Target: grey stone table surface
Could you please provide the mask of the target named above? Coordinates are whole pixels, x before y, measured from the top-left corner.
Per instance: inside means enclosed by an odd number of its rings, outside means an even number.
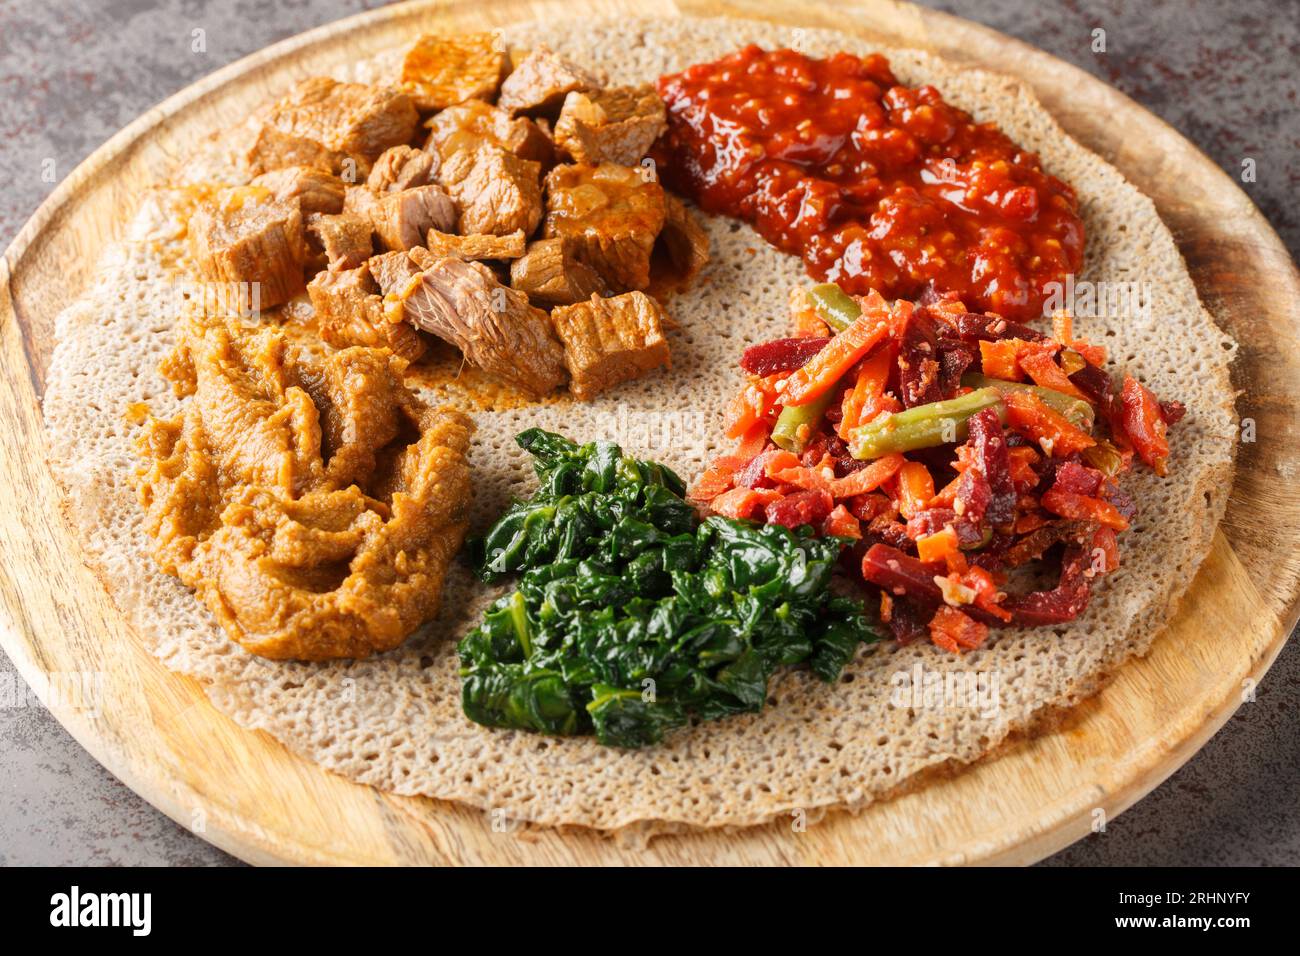
[[[381,4],[358,0],[0,0],[0,143],[8,182],[0,195],[0,247],[7,243],[53,187],[40,174],[49,158],[61,178],[111,135],[152,105],[216,69],[283,37]],[[1295,256],[1300,248],[1300,214],[1293,198],[1300,187],[1300,77],[1300,1],[1140,2],[1061,0],[962,0],[930,4],[1018,37],[1084,69],[1117,87],[1171,123],[1233,174],[1246,156],[1257,160],[1258,181],[1245,187]],[[1292,639],[1258,690],[1258,701],[1246,705],[1208,745],[1158,789],[1106,828],[1050,858],[1050,865],[1297,865],[1300,857],[1300,644]],[[218,865],[237,862],[153,809],[95,762],[42,707],[30,703],[9,660],[0,657],[0,850],[1,864]],[[207,52],[191,52],[191,30],[206,30]],[[1092,30],[1106,29],[1106,52],[1092,51]]]

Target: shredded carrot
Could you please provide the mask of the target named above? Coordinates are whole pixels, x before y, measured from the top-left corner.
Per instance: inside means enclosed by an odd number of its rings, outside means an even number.
[[[1045,447],[1050,447],[1054,456],[1062,458],[1097,444],[1094,438],[1069,422],[1066,418],[1048,406],[1032,392],[1007,390],[1003,395],[1003,400],[1008,410],[1008,423],[1014,430]]]
[[[1023,377],[1018,365],[1019,347],[1021,340],[1013,339],[1007,339],[996,341],[983,341],[979,343],[983,373],[987,376],[1006,381],[1020,381]]]
[[[733,488],[714,498],[710,505],[712,511],[729,518],[742,519],[752,518],[759,508],[780,497],[774,490],[767,489]]]
[[[894,364],[893,349],[881,347],[860,363],[854,387],[846,391],[842,406],[842,417],[836,432],[847,442],[851,430],[872,419],[883,411],[896,411],[898,402],[885,394],[888,378]]]
[[[942,530],[918,538],[916,543],[919,560],[926,563],[945,561],[952,553],[959,553],[959,543],[957,533],[951,525],[947,525]]]
[[[767,444],[772,428],[771,423],[761,420],[756,422],[740,436],[740,441],[732,456],[744,462],[737,467],[743,467],[760,454]]]
[[[961,611],[947,605],[940,605],[930,622],[929,628],[932,641],[938,646],[953,653],[960,653],[964,650],[979,648],[987,638],[989,630],[987,626],[970,618]]]
[[[834,336],[831,341],[800,368],[790,374],[777,397],[778,403],[784,406],[795,406],[807,404],[835,386],[850,368],[888,335],[891,329],[891,320],[887,305],[881,297],[873,293],[864,300],[864,311],[851,325]]]
[[[733,484],[736,469],[731,466],[732,462],[727,456],[719,461],[726,461],[725,465],[721,466],[716,462],[703,472],[688,492],[688,498],[702,502],[710,502],[731,488]]]
[[[1118,530],[1128,529],[1129,523],[1112,504],[1102,499],[1062,490],[1058,488],[1051,488],[1041,496],[1041,506],[1048,511],[1066,518],[1096,521],[1104,526]]]
[[[1091,403],[1093,399],[1077,387],[1049,353],[1044,351],[1025,351],[1018,358],[1020,368],[1038,385]]]
[[[1039,480],[1039,476],[1032,467],[1040,458],[1039,454],[1033,447],[1023,445],[1008,449],[1009,471],[1014,486],[1018,489],[1022,490],[1035,486]]]
[[[822,531],[823,535],[860,539],[862,535],[859,519],[852,515],[843,504],[837,504],[831,512],[823,522]]]
[[[928,469],[921,462],[907,461],[900,468],[896,476],[897,490],[897,497],[900,513],[906,518],[911,518],[927,507],[930,500],[935,494],[934,481]]]
[[[901,467],[905,460],[902,454],[895,453],[877,459],[865,468],[851,473],[830,483],[830,490],[835,499],[840,499],[874,491],[895,474]]]
[[[960,479],[961,478],[955,478],[942,489],[937,492],[930,500],[928,504],[929,508],[942,507],[951,507],[954,502]]]

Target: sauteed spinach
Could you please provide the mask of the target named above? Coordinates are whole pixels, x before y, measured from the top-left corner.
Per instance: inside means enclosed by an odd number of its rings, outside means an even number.
[[[702,521],[684,499],[682,480],[666,466],[629,457],[611,441],[578,445],[556,434],[532,428],[516,438],[532,456],[541,487],[530,500],[515,503],[473,548],[477,570],[486,581],[519,571],[518,589],[491,606],[482,624],[459,644],[465,715],[482,724],[559,734],[594,734],[602,744],[625,747],[651,745],[693,718],[707,720],[763,708],[770,674],[779,666],[806,662],[822,680],[835,681],[861,640],[874,640],[857,601],[832,594],[828,586],[843,540],[715,517]]]

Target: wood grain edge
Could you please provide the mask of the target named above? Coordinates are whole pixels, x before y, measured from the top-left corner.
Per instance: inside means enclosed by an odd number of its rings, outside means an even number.
[[[66,182],[50,196],[38,212],[37,216],[28,224],[11,245],[9,250],[6,250],[5,256],[6,264],[5,273],[2,277],[5,281],[6,291],[8,286],[8,276],[10,257],[11,252],[14,252],[15,247],[20,247],[18,251],[18,257],[11,260],[16,263],[21,263],[21,254],[25,249],[20,242],[24,237],[24,233],[30,228],[34,234],[41,231],[45,227],[42,225],[37,225],[36,221],[39,216],[46,215],[45,224],[53,222],[58,212],[53,207],[67,201],[75,191],[71,189],[72,183]],[[292,50],[311,42],[312,35],[316,33],[325,33],[340,29],[346,25],[352,28],[356,25],[354,21],[364,20],[368,20],[375,17],[375,14],[364,14],[357,17],[351,18],[347,21],[341,21],[337,24],[331,24],[316,31],[296,37],[263,51],[245,59],[248,61],[257,61],[262,64],[276,58],[272,55],[279,47],[286,47]],[[107,149],[115,143],[120,138],[124,138],[124,142],[133,141],[148,131],[144,127],[152,128],[153,122],[146,122],[149,118],[151,114],[146,114],[134,123],[107,144],[101,149]],[[78,734],[75,730],[73,735],[88,748],[95,756],[111,768],[109,761],[109,756],[101,757],[97,750],[100,749],[96,746],[90,746],[83,738],[86,734],[85,728],[80,726],[77,728],[83,732]],[[1266,654],[1265,657],[1260,659],[1264,661],[1263,669],[1266,669],[1267,663],[1270,663],[1285,640],[1286,634],[1284,630],[1271,647],[1272,652],[1271,655]],[[233,64],[217,74],[215,74],[206,81],[200,81],[205,83],[212,80],[212,89],[220,85],[226,81],[224,77],[217,83],[217,78],[229,71],[234,71],[246,61],[240,61],[240,63]],[[238,845],[236,837],[232,837],[232,843],[230,847],[223,844],[221,837],[225,834],[219,833],[213,835],[211,831],[205,836],[213,842],[223,846],[223,848],[229,849],[233,846]],[[1290,620],[1293,624],[1296,616],[1300,616],[1300,596],[1297,596],[1291,607],[1291,612]],[[182,91],[182,93],[166,101],[160,107],[154,108],[160,110],[172,103],[175,100],[180,100],[184,98],[186,91]],[[1232,705],[1223,715],[1215,729],[1222,724],[1235,709],[1235,705]],[[179,103],[172,106],[173,111],[180,108],[193,99],[198,99],[197,95],[190,97]],[[1132,798],[1135,800],[1152,787],[1156,785],[1162,777],[1151,782],[1149,786]],[[184,824],[184,820],[177,816],[178,815],[165,807],[159,807],[175,819]],[[1215,167],[1213,167],[1234,190],[1236,190],[1235,186],[1228,177]],[[70,722],[74,724],[81,724],[74,716],[70,716],[68,720],[64,720],[60,717],[61,721],[67,726]],[[152,799],[150,800],[156,804],[167,801],[169,797],[163,794],[159,794],[157,800]],[[1254,210],[1253,204],[1246,200],[1243,193],[1241,197],[1249,207],[1251,211],[1258,217],[1258,212]],[[69,195],[59,198],[60,191],[65,186],[69,186]],[[1271,231],[1265,227],[1264,232],[1271,237],[1280,249],[1280,241],[1277,241],[1275,236],[1271,236]],[[31,674],[19,667],[25,678],[30,680]],[[126,136],[126,134],[131,133],[133,127],[135,127],[139,124],[141,128],[136,130],[132,136]],[[36,661],[27,661],[31,668],[37,668]],[[132,784],[129,778],[127,779],[128,785],[130,785],[139,792],[139,788]],[[1213,729],[1205,734],[1204,739],[1209,739],[1207,738],[1213,734]],[[6,638],[5,643],[7,649],[10,645],[10,641]],[[83,169],[78,166],[78,170],[74,172],[74,176]],[[91,157],[92,161],[99,153],[99,150]],[[59,203],[52,203],[55,199],[59,199]],[[1286,257],[1287,264],[1290,265],[1289,257]],[[1291,264],[1291,270],[1294,274],[1294,266]],[[380,11],[381,15],[388,11]],[[1258,668],[1260,674],[1262,674],[1262,669]],[[916,45],[914,39],[911,45]],[[1087,76],[1080,71],[1079,71],[1082,76]],[[125,777],[130,775],[118,774]],[[752,15],[752,11],[745,12]],[[37,673],[33,669],[30,673]],[[1193,746],[1192,753],[1196,749]],[[1170,772],[1175,769],[1171,767]],[[47,210],[47,206],[52,207]],[[251,855],[256,856],[255,852]],[[279,56],[284,54],[275,54]],[[90,172],[85,174],[89,176]],[[72,726],[68,729],[72,730]],[[1044,836],[1051,836],[1049,834]],[[1209,162],[1207,158],[1206,162]],[[238,852],[237,850],[232,852]]]

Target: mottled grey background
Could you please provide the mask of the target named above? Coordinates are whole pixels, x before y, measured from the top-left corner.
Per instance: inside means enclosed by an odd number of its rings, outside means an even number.
[[[0,247],[6,244],[53,187],[41,178],[42,162],[52,157],[59,178],[143,110],[214,70],[281,38],[377,5],[363,0],[45,0],[0,0],[0,144],[8,177],[0,196]],[[1300,248],[1300,218],[1294,198],[1300,185],[1300,106],[1296,65],[1300,60],[1300,3],[1271,0],[1082,3],[1077,0],[965,0],[931,4],[1030,42],[1113,84],[1174,125],[1231,173],[1247,155],[1258,162],[1258,181],[1245,187],[1295,255]],[[1108,827],[1051,858],[1050,864],[1180,865],[1300,864],[1300,645],[1293,639],[1258,690],[1258,702],[1247,704],[1209,744],[1170,780]],[[235,861],[154,810],[97,764],[39,705],[0,708],[0,864],[223,864]],[[1092,54],[1089,41],[1095,27],[1107,29],[1107,53]],[[207,53],[190,52],[191,30],[206,29]],[[20,679],[0,654],[0,689]]]

